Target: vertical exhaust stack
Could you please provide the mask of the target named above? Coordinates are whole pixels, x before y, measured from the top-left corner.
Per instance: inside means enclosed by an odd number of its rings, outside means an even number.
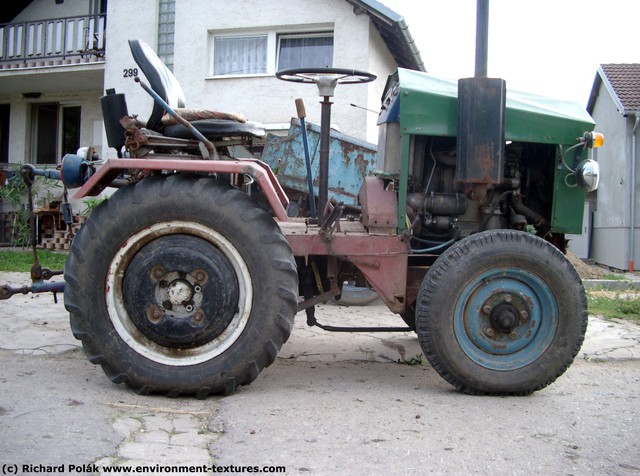
[[[458,121],[456,174],[458,180],[464,184],[466,193],[472,201],[484,198],[488,185],[502,182],[504,167],[504,147],[506,96],[506,82],[501,78],[487,78],[489,0],[477,0],[476,52],[475,77],[460,79],[458,83]]]

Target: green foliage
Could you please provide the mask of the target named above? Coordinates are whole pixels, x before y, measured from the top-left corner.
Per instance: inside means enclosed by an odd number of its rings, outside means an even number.
[[[25,206],[16,211],[12,225],[12,240],[11,245],[15,247],[26,247],[31,245],[31,238],[30,215],[29,211]]]
[[[30,272],[33,262],[33,253],[29,251],[0,251],[0,272]],[[44,268],[49,268],[53,270],[58,270],[63,268],[67,258],[67,253],[57,252],[53,252],[46,250],[38,250],[38,257],[40,265]]]
[[[12,224],[12,246],[27,246],[31,243],[31,238],[29,222],[29,212],[25,204],[28,190],[27,186],[22,179],[19,173],[19,168],[14,173],[6,182],[5,186],[0,187],[0,200],[9,204],[14,210],[16,214]]]
[[[88,217],[95,208],[103,202],[107,200],[106,196],[105,198],[89,198],[85,199],[83,203],[84,203],[85,207],[80,213],[81,215],[86,216]]]
[[[18,169],[11,177],[7,179],[5,186],[0,187],[0,200],[5,201],[15,208],[21,207],[23,200],[27,193],[28,189],[26,185],[23,181],[19,173]]]
[[[398,360],[398,364],[399,363],[411,366],[425,366],[429,365],[427,360],[425,356],[422,354],[417,354],[417,355],[408,359],[402,360]]]
[[[615,318],[631,320],[636,322],[640,322],[640,296],[632,293],[617,293],[612,297],[595,292],[591,292],[587,294],[589,314],[602,316],[606,319],[613,319]]]
[[[8,178],[5,185],[0,188],[0,200],[9,204],[16,214],[12,224],[12,240],[11,245],[15,247],[21,247],[30,246],[31,242],[31,233],[29,220],[30,216],[28,208],[28,188],[21,177],[20,170],[23,164],[12,164],[12,176]],[[55,184],[54,186],[59,187],[58,184],[42,177],[36,177],[32,186],[32,193],[35,199],[40,195],[45,194],[48,202],[50,193],[49,184]]]

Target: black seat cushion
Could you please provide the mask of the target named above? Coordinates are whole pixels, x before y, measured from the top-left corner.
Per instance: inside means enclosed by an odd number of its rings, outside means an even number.
[[[133,58],[149,81],[151,88],[172,108],[184,108],[186,104],[184,93],[178,81],[173,74],[158,57],[148,44],[141,40],[133,39],[135,40],[129,40],[129,44]],[[164,107],[154,101],[153,110],[147,122],[147,128],[157,130],[162,117],[165,112]]]
[[[214,139],[222,137],[250,137],[261,138],[267,135],[262,124],[255,122],[248,121],[243,123],[230,120],[216,119],[207,119],[205,120],[198,120],[189,122],[208,139]],[[195,139],[193,133],[180,123],[175,125],[167,125],[162,132],[165,136],[177,138],[190,139]]]

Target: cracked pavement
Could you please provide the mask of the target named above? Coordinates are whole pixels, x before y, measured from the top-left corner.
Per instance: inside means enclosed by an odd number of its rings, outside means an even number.
[[[19,296],[0,303],[0,464],[29,465],[94,465],[99,468],[126,465],[153,467],[157,465],[286,466],[286,474],[412,474],[437,473],[460,474],[640,474],[640,445],[637,438],[640,428],[640,326],[624,321],[606,321],[591,316],[585,344],[571,368],[551,386],[528,397],[471,397],[456,392],[426,363],[414,334],[330,333],[306,326],[304,312],[298,315],[292,336],[281,351],[275,364],[264,371],[252,385],[239,389],[232,397],[188,398],[140,397],[125,387],[112,384],[98,367],[90,364],[69,329],[68,316],[61,301],[55,305],[50,295]],[[321,323],[335,325],[403,325],[399,319],[377,303],[364,307],[319,306],[317,316]],[[20,285],[29,276],[0,272],[0,281]]]

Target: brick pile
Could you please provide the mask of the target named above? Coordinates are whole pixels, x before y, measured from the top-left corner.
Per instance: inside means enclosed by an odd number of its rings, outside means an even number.
[[[55,230],[52,228],[47,228],[42,231],[41,247],[48,250],[55,251],[69,251],[73,238],[86,219],[86,217],[76,217],[76,219],[71,226],[67,226],[67,230]]]

